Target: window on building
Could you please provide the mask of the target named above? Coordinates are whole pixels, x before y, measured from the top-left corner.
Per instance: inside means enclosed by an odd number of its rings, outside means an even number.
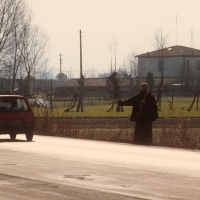
[[[200,71],[200,60],[197,60],[197,71]]]

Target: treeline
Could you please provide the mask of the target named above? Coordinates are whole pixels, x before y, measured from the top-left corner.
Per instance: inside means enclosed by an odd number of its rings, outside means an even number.
[[[26,89],[25,93],[28,94],[30,93],[30,80],[38,77],[45,73],[47,61],[48,61],[46,54],[47,52],[47,47],[48,39],[47,35],[43,32],[41,28],[33,23],[33,16],[31,10],[25,0],[0,0],[0,79],[12,79],[11,89],[9,90],[14,91],[15,87],[15,80],[18,79],[26,80]]]

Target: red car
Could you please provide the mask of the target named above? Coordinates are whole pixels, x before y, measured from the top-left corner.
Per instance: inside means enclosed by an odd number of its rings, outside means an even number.
[[[11,140],[15,140],[17,134],[25,134],[26,136],[27,141],[32,141],[34,129],[36,125],[35,121],[35,117],[30,105],[28,101],[24,96],[18,95],[0,95],[0,135],[3,134],[9,134],[11,139]]]

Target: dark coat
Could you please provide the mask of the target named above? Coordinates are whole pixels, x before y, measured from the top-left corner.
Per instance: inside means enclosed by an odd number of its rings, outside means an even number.
[[[123,101],[118,101],[118,105],[121,106],[133,106],[132,111],[130,118],[131,121],[136,121],[136,115],[139,113],[144,113],[148,120],[153,121],[154,121],[159,118],[158,117],[157,104],[155,98],[151,93],[147,91],[148,92],[140,92],[131,98],[128,99]],[[142,101],[141,100],[145,98],[146,103],[142,103]]]

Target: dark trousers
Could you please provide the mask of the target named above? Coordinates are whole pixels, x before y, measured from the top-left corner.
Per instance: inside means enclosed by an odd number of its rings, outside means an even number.
[[[151,145],[152,143],[152,121],[147,118],[144,116],[138,116],[136,120],[135,127],[134,135],[133,139],[133,143],[137,144],[146,145]]]

